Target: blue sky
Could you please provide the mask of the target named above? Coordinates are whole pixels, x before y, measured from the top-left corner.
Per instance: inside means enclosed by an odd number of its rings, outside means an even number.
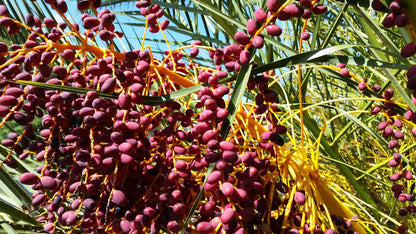
[[[141,38],[144,33],[144,27],[136,26],[135,27],[123,25],[125,35],[122,39],[122,42],[129,51],[127,40],[129,40],[132,45],[135,49],[140,49],[141,45],[141,40],[137,40],[137,36]],[[163,51],[169,49],[165,43],[158,42],[154,42],[151,40],[165,40],[160,32],[155,34],[148,32],[146,34],[147,41],[146,39],[145,45],[151,46],[155,53],[157,50]],[[67,1],[68,9],[67,18],[72,22],[77,22],[82,28],[81,13],[76,7],[77,1],[71,0]],[[107,8],[112,12],[129,11],[139,11],[139,9],[135,7],[134,2],[126,2],[128,3],[118,4]],[[175,40],[183,42],[188,41],[190,44],[191,38],[168,29],[165,33],[168,40]],[[7,1],[8,7],[20,10],[25,14],[27,11],[22,1]],[[145,22],[118,14],[115,15],[120,22],[143,24]],[[52,10],[54,18],[57,22],[64,22],[60,15]],[[116,43],[120,50],[124,51],[124,48],[118,40],[114,38],[114,42]],[[107,45],[99,39],[96,40],[100,47],[107,47]],[[119,26],[115,22],[116,30],[121,31]],[[40,0],[38,0],[40,7],[44,10]],[[29,9],[35,15],[35,9]],[[139,18],[144,20],[145,18],[140,15]],[[171,47],[175,48],[175,45],[171,44]],[[159,22],[166,18],[162,17]],[[32,3],[28,0],[30,6]],[[83,28],[79,31],[83,32]],[[171,22],[170,27],[173,26]],[[20,7],[16,7],[17,4]]]

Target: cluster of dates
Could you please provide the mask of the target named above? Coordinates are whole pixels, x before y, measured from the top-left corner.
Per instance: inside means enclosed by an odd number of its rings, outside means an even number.
[[[393,151],[393,158],[387,164],[394,169],[390,179],[393,183],[391,188],[394,197],[403,204],[398,212],[400,217],[405,217],[409,214],[415,214],[416,208],[414,204],[415,198],[409,189],[414,177],[411,169],[403,159],[404,156],[399,153],[402,141],[407,135],[416,137],[416,128],[412,128],[410,132],[403,131],[403,122],[407,122],[414,126],[416,123],[416,114],[410,110],[406,111],[404,116],[397,114],[394,109],[395,105],[391,100],[394,94],[394,89],[387,89],[383,95],[385,100],[384,105],[374,107],[371,111],[372,114],[376,114],[383,110],[386,114],[387,118],[378,125],[378,129],[381,131],[384,138],[389,140],[387,147]],[[410,25],[409,17],[406,13],[406,7],[404,3],[399,0],[392,1],[387,7],[378,0],[372,1],[372,9],[379,11],[386,10],[390,12],[382,23],[384,27],[389,28],[396,26],[403,27]],[[416,64],[408,69],[407,74],[408,79],[407,84],[407,88],[411,90],[416,90]],[[416,54],[416,47],[415,42],[410,42],[401,49],[401,56],[404,58],[409,58]],[[403,225],[399,226],[398,233],[406,233],[407,229],[406,220]],[[416,92],[413,92],[413,103],[416,103]]]
[[[388,167],[394,168],[390,179],[393,183],[391,188],[394,197],[398,199],[404,206],[398,210],[400,216],[405,217],[410,213],[415,213],[416,209],[414,205],[415,197],[408,189],[411,182],[415,179],[411,171],[411,167],[407,166],[403,155],[399,153],[403,139],[406,137],[416,137],[416,133],[415,128],[411,130],[410,136],[405,135],[406,132],[402,121],[416,123],[415,118],[410,116],[414,114],[409,110],[407,111],[404,118],[393,111],[395,105],[388,101],[393,97],[394,92],[393,89],[387,89],[383,95],[386,100],[383,106],[376,106],[371,111],[372,114],[376,114],[382,110],[385,112],[388,117],[386,121],[379,122],[378,130],[382,131],[382,136],[388,140],[388,147],[393,153],[393,158],[388,163]],[[403,225],[398,228],[399,233],[405,233],[406,229],[406,225]]]
[[[0,98],[1,127],[8,121],[13,121],[25,127],[22,133],[12,132],[2,143],[21,159],[32,158],[42,163],[37,169],[37,174],[27,172],[20,175],[20,182],[31,186],[34,191],[31,209],[43,210],[37,220],[44,224],[44,230],[51,233],[70,230],[75,233],[158,233],[162,231],[175,233],[180,231],[199,193],[206,190],[199,203],[191,225],[185,228],[187,232],[213,233],[221,230],[227,233],[238,233],[262,231],[297,233],[301,230],[305,233],[337,233],[329,227],[337,226],[339,230],[353,232],[350,217],[331,216],[331,220],[317,218],[313,224],[303,217],[311,190],[296,189],[294,178],[287,175],[281,177],[281,171],[287,171],[288,159],[277,159],[283,151],[285,129],[271,112],[277,112],[278,94],[267,86],[272,76],[263,73],[248,80],[248,89],[257,91],[253,116],[264,122],[259,127],[270,125],[268,130],[260,131],[260,137],[242,135],[246,129],[241,129],[232,137],[219,135],[221,126],[229,114],[226,100],[231,91],[230,86],[221,83],[221,79],[231,75],[250,63],[250,46],[260,50],[264,44],[263,28],[270,36],[279,36],[282,29],[273,21],[301,17],[306,20],[312,15],[326,12],[326,7],[311,0],[304,0],[280,6],[278,0],[267,0],[267,13],[261,9],[256,10],[255,17],[247,22],[247,32],[236,32],[235,37],[236,43],[221,49],[210,49],[209,54],[217,67],[208,69],[184,60],[184,50],[167,51],[163,61],[154,58],[150,50],[135,50],[121,53],[96,47],[92,41],[99,40],[109,42],[124,35],[115,30],[113,23],[115,16],[107,9],[96,11],[101,4],[100,0],[78,1],[77,7],[82,13],[82,34],[79,25],[68,21],[57,24],[50,18],[41,19],[28,13],[23,23],[10,18],[6,6],[0,6],[0,26],[6,27],[11,35],[27,29],[32,33],[24,45],[7,45],[0,42],[0,85],[3,89]],[[143,0],[135,3],[146,20],[147,30],[153,33],[166,29],[170,21],[161,19],[163,12],[159,5]],[[197,82],[209,84],[188,99],[179,99],[156,105],[146,101],[149,96],[163,96],[189,86]],[[28,81],[64,87],[85,88],[90,91],[81,94],[29,85]],[[64,0],[44,0],[64,18],[68,8]],[[196,58],[202,43],[193,42],[189,55]],[[65,38],[75,36],[82,44],[61,43]],[[16,162],[9,154],[3,163],[16,168]],[[193,81],[187,80],[195,70],[198,75]],[[309,33],[302,32],[302,40],[309,40]],[[41,118],[41,126],[33,125],[36,118]],[[214,165],[213,171],[204,177],[210,165]],[[318,213],[325,209],[319,208]]]

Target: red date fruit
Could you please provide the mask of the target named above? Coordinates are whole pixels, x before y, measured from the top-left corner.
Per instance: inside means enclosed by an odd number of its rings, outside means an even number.
[[[250,39],[248,35],[243,32],[238,31],[238,32],[235,33],[234,38],[236,41],[238,43],[242,45],[247,45],[250,41]]]
[[[65,14],[68,10],[67,4],[66,4],[65,0],[58,0],[56,4],[57,11],[63,14]]]
[[[416,52],[416,47],[415,43],[412,42],[407,44],[402,48],[401,53],[401,55],[403,58],[407,58],[413,56]]]
[[[4,17],[8,17],[9,16],[9,12],[8,8],[4,5],[0,5],[0,15]]]
[[[269,35],[274,36],[280,36],[282,34],[282,30],[279,26],[275,25],[269,25],[266,27],[266,31]]]
[[[203,233],[209,233],[213,231],[214,229],[214,228],[210,222],[200,222],[198,223],[196,228],[198,232]]]
[[[322,4],[319,4],[314,6],[312,12],[313,10],[313,13],[318,15],[327,12],[327,6]]]
[[[254,19],[250,18],[247,22],[247,31],[249,35],[254,35],[257,31],[258,30],[257,23]]]
[[[15,106],[18,102],[17,98],[13,96],[9,95],[5,95],[0,97],[0,105],[9,106]]]
[[[289,4],[285,9],[288,14],[292,17],[301,17],[303,14],[303,9],[302,7],[298,5],[293,3],[294,4]]]
[[[100,23],[99,19],[90,16],[83,19],[83,24],[86,29],[91,29],[99,25]]]
[[[111,201],[117,205],[122,206],[128,205],[126,204],[128,203],[125,193],[119,190],[115,190],[112,195],[112,197]]]
[[[243,50],[240,54],[240,55],[239,59],[242,65],[247,65],[249,63],[250,59],[250,52],[247,50]]]
[[[267,0],[267,9],[272,12],[274,12],[278,10],[279,8],[279,0]]]
[[[218,183],[218,182],[221,178],[222,175],[220,171],[215,171],[213,172],[209,175],[208,175],[207,179],[207,183],[213,184]]]
[[[258,23],[265,23],[267,18],[267,14],[262,10],[264,9],[259,8],[257,10],[256,8],[255,14],[255,18]]]
[[[21,174],[19,178],[19,180],[22,184],[31,185],[37,183],[39,181],[39,177],[32,173],[27,172],[22,174]]]
[[[234,220],[235,218],[235,211],[231,208],[226,208],[222,214],[221,215],[221,221],[223,224],[227,224]]]
[[[252,41],[252,44],[255,48],[260,49],[264,46],[264,41],[263,37],[259,36],[255,36]]]
[[[43,188],[52,190],[56,188],[57,187],[57,183],[56,183],[55,179],[49,176],[42,176],[40,179],[40,183],[41,183]]]
[[[310,38],[310,33],[308,32],[305,32],[301,33],[301,39],[304,40],[309,40]]]
[[[305,197],[304,193],[300,192],[296,192],[294,195],[294,201],[299,205],[303,205],[305,202]]]
[[[224,195],[228,197],[232,195],[235,190],[234,186],[230,183],[228,182],[224,182],[226,183],[223,183],[221,187],[221,191],[222,191]]]

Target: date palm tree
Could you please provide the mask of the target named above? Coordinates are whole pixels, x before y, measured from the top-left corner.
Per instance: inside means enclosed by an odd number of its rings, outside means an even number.
[[[407,0],[309,1],[196,0],[134,1],[107,0],[87,1],[3,1],[9,15],[0,6],[0,36],[9,52],[1,51],[4,60],[0,66],[2,93],[0,107],[2,144],[0,151],[0,227],[9,233],[38,232],[134,232],[204,232],[235,231],[287,233],[353,230],[362,233],[412,232],[414,228],[414,138],[416,134],[414,66],[416,8]],[[39,50],[43,60],[35,64],[30,58]],[[10,75],[5,71],[17,63],[20,71]],[[20,27],[15,33],[6,21],[7,17]],[[48,100],[30,110],[35,98]],[[37,26],[35,15],[42,21]]]

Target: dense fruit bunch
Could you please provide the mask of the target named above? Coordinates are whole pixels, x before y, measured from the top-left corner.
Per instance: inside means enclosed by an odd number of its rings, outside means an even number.
[[[393,109],[397,106],[393,99],[394,93],[394,89],[386,89],[383,95],[385,101],[383,105],[375,106],[370,113],[377,114],[381,111],[386,117],[385,121],[379,122],[378,129],[382,132],[382,136],[389,141],[388,148],[392,151],[390,160],[387,165],[392,168],[392,174],[390,179],[393,183],[391,189],[394,198],[398,199],[401,204],[398,211],[399,215],[403,220],[403,225],[398,228],[398,233],[405,233],[407,229],[407,222],[406,218],[408,214],[412,214],[416,212],[414,204],[415,198],[411,193],[410,187],[413,183],[414,177],[409,163],[409,159],[400,154],[403,139],[406,137],[416,137],[416,128],[412,127],[410,132],[404,131],[403,125],[412,126],[416,125],[416,113],[408,109],[403,116],[399,114]],[[378,0],[373,0],[372,5],[373,9],[379,11],[386,10],[390,12],[383,22],[383,26],[387,28],[396,26],[401,27],[407,26],[411,23],[410,27],[415,37],[414,22],[410,22],[409,17],[406,13],[407,11],[403,2],[399,0],[392,1],[388,7]],[[414,91],[416,87],[416,65],[412,65],[407,72],[408,81],[407,82],[407,88]],[[416,54],[416,49],[415,42],[410,42],[401,49],[401,57],[408,58]],[[416,92],[413,92],[413,103],[416,104]]]
[[[31,185],[34,191],[31,210],[39,210],[38,220],[47,232],[105,233],[178,232],[183,228],[187,232],[213,233],[221,230],[227,233],[261,232],[288,233],[329,233],[362,231],[358,218],[341,205],[320,178],[317,158],[298,152],[291,152],[285,145],[287,129],[279,118],[283,114],[278,107],[279,95],[268,86],[276,77],[271,73],[251,74],[246,87],[255,94],[254,102],[244,103],[234,111],[228,106],[234,87],[231,82],[243,67],[255,66],[251,59],[253,53],[264,46],[264,31],[270,36],[279,37],[283,31],[275,22],[297,18],[305,23],[300,40],[309,40],[310,35],[306,30],[306,23],[311,16],[325,13],[328,7],[311,0],[288,1],[281,6],[278,0],[267,0],[267,11],[258,8],[248,21],[246,30],[234,33],[235,44],[231,44],[222,49],[203,46],[199,40],[190,45],[167,51],[161,61],[153,56],[151,48],[146,46],[132,51],[116,52],[113,44],[124,35],[114,27],[115,15],[107,9],[98,10],[102,1],[78,1],[77,8],[81,12],[82,26],[71,22],[64,16],[68,9],[65,0],[44,0],[66,20],[58,24],[50,18],[41,19],[28,13],[23,23],[10,18],[6,6],[0,6],[0,26],[5,27],[10,34],[17,34],[21,30],[29,31],[30,35],[24,45],[9,45],[0,42],[0,85],[3,89],[0,98],[1,127],[9,120],[25,127],[22,133],[12,132],[0,144],[10,148],[10,153],[2,163],[10,167],[18,166],[11,154],[16,154],[20,159],[33,158],[41,163],[35,173],[24,173],[19,177],[22,184]],[[146,20],[146,32],[161,33],[168,28],[169,20],[162,19],[164,12],[159,5],[146,0],[135,2],[141,14]],[[400,131],[400,118],[391,118],[379,126],[380,130],[391,129],[391,149],[397,148],[404,133]],[[216,68],[199,66],[191,59],[199,56],[200,50],[207,50]],[[403,188],[397,183],[394,190],[396,198],[413,202],[414,198],[409,194],[402,193]],[[405,170],[392,175],[392,180],[413,179],[410,171]],[[390,117],[389,108],[392,91],[388,90],[384,94],[386,112]],[[178,92],[203,83],[199,90],[187,92],[184,99]],[[368,88],[365,79],[356,77],[360,91]],[[344,76],[351,76],[343,64],[336,69]],[[415,212],[413,204],[409,204],[400,214]],[[41,124],[38,137],[33,121],[40,118]],[[394,22],[399,26],[407,22],[403,15]],[[106,42],[110,45],[108,49],[99,48],[96,42]],[[227,124],[232,128],[229,132],[221,132]],[[192,217],[190,224],[184,222],[188,216]],[[393,158],[400,164],[400,155]],[[393,123],[397,129],[393,133]]]

